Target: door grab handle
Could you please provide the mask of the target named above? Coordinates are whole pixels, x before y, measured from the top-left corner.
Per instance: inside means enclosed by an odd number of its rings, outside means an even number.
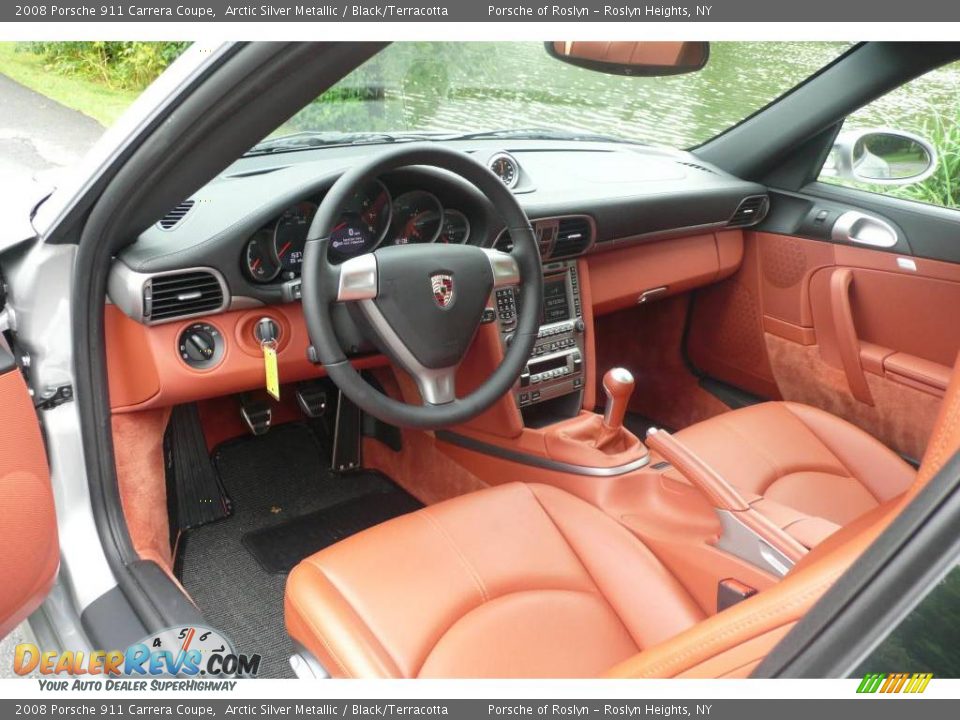
[[[895,246],[899,240],[896,230],[888,223],[878,218],[856,211],[847,211],[838,217],[831,230],[831,236],[834,241],[844,241],[864,245],[887,248]]]
[[[850,299],[850,289],[853,282],[853,271],[849,268],[840,268],[833,271],[830,278],[830,306],[835,335],[841,361],[851,393],[857,400],[871,406],[874,404],[862,365],[860,354],[860,344],[855,327]]]

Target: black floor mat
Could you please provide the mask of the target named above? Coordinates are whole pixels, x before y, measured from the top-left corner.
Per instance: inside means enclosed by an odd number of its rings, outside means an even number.
[[[288,573],[301,559],[356,533],[397,516],[422,508],[423,504],[400,488],[395,486],[385,491],[367,494],[290,520],[286,522],[246,533],[242,538],[243,545],[253,555],[264,570],[271,573]]]
[[[243,438],[225,443],[214,451],[213,462],[232,504],[233,514],[228,518],[187,531],[181,536],[178,561],[182,583],[212,626],[228,635],[240,652],[262,654],[260,677],[294,677],[288,662],[294,648],[284,628],[283,601],[286,574],[266,572],[242,543],[243,537],[263,529],[281,527],[295,522],[300,518],[359,499],[372,503],[374,495],[395,493],[397,486],[381,474],[363,473],[339,476],[328,470],[328,454],[322,442],[306,422],[277,426],[264,436]]]

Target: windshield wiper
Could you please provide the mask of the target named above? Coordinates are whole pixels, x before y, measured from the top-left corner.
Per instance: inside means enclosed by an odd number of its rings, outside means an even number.
[[[587,141],[623,143],[643,145],[648,144],[638,141],[619,137],[587,132],[546,128],[508,128],[466,133],[458,135],[448,135],[443,139],[452,140],[498,139],[517,139],[569,141]]]
[[[455,141],[485,139],[510,139],[611,142],[643,145],[647,144],[638,141],[593,133],[545,128],[508,128],[461,133],[424,131],[420,132],[351,132],[329,131],[305,131],[267,139],[259,143],[245,153],[245,157],[306,150],[310,149],[423,141]]]
[[[267,139],[252,147],[244,156],[253,156],[306,150],[310,149],[375,144],[386,144],[430,139],[434,136],[430,133],[353,132],[325,131],[305,131]]]

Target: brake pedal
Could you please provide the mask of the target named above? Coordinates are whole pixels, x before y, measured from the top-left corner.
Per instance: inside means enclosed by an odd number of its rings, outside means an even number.
[[[312,382],[305,382],[297,384],[296,391],[296,397],[299,407],[306,416],[312,419],[319,418],[325,414],[327,403],[327,397],[325,391],[320,383]]]
[[[272,410],[269,403],[252,399],[245,396],[241,396],[241,416],[247,426],[253,435],[258,436],[266,434],[270,430],[272,419]]]

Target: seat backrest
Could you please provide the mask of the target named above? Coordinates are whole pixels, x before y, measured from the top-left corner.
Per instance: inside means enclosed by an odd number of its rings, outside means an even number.
[[[960,448],[960,357],[957,358],[951,380],[915,482],[902,496],[883,504],[839,530],[807,554],[780,583],[615,666],[607,673],[611,677],[631,678],[672,677],[747,677],[775,646],[882,532],[898,514]]]

